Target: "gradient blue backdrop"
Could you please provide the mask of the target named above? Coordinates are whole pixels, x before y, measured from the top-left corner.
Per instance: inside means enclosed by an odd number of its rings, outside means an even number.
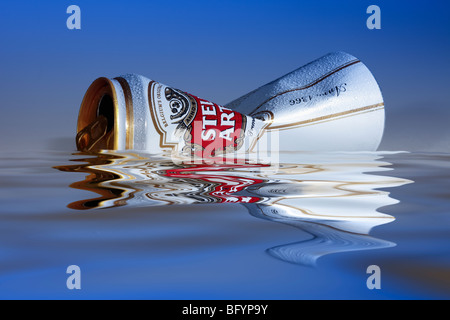
[[[63,148],[67,150],[75,149],[73,141],[79,105],[86,89],[93,80],[100,76],[114,77],[124,73],[138,73],[219,103],[224,104],[248,92],[329,52],[339,50],[346,51],[361,59],[371,70],[379,83],[385,99],[387,116],[385,136],[380,149],[399,150],[448,151],[450,146],[449,109],[450,3],[442,1],[292,1],[285,0],[267,1],[246,0],[220,1],[209,0],[192,1],[26,1],[2,1],[0,12],[0,90],[2,114],[0,118],[0,147],[4,150]],[[366,28],[367,6],[375,4],[381,8],[381,30],[370,30]],[[67,6],[75,4],[81,8],[81,30],[67,30]]]

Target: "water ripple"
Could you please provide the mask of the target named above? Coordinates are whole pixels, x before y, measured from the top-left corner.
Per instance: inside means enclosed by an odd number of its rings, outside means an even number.
[[[98,197],[77,200],[68,204],[70,209],[81,210],[121,207],[142,207],[212,203],[231,203],[244,206],[253,217],[290,225],[310,234],[312,239],[276,246],[266,250],[268,254],[284,261],[304,265],[314,265],[319,257],[332,253],[392,247],[394,243],[369,236],[371,228],[396,220],[393,216],[380,212],[379,208],[398,203],[385,189],[410,183],[410,180],[376,174],[388,170],[390,163],[383,161],[382,153],[308,153],[284,154],[282,163],[277,165],[257,164],[252,163],[211,165],[199,164],[176,164],[167,158],[134,153],[103,152],[95,154],[77,154],[73,161],[81,163],[53,167],[61,171],[87,173],[83,180],[72,183],[69,187],[94,192]]]

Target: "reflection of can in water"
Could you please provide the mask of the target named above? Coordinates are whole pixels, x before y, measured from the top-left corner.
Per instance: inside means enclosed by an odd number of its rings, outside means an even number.
[[[339,52],[327,55],[255,90],[228,104],[224,107],[141,76],[132,74],[112,79],[100,78],[94,81],[88,89],[82,102],[78,119],[76,143],[79,150],[137,150],[157,154],[169,152],[182,155],[215,156],[275,148],[279,151],[375,151],[380,143],[384,126],[384,104],[380,90],[370,71],[356,57]],[[266,138],[272,134],[280,141],[268,143]]]

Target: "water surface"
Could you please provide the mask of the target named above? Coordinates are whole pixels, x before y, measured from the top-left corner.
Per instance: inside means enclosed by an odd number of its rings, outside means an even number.
[[[196,299],[427,299],[450,297],[450,249],[449,155],[397,152],[355,153],[299,153],[282,155],[280,166],[257,165],[175,165],[169,159],[134,153],[118,153],[82,154],[74,152],[43,151],[34,153],[2,153],[0,160],[1,191],[0,298],[107,298]],[[68,265],[78,265],[81,270],[81,290],[69,290],[66,286]],[[380,266],[381,273],[381,289],[368,290],[366,269],[372,265]]]

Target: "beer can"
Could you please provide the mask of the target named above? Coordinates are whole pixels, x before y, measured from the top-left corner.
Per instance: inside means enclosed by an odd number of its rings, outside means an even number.
[[[128,74],[123,76],[111,79],[102,77],[94,81],[88,89],[82,102],[78,118],[76,144],[78,149],[82,151],[93,151],[105,149],[114,150],[133,150],[144,151],[151,154],[175,154],[187,156],[195,155],[200,158],[207,157],[214,157],[237,152],[244,152],[253,146],[258,138],[258,134],[266,123],[204,99],[149,79],[140,75]]]
[[[383,135],[385,114],[382,93],[374,77],[370,71],[359,59],[345,52],[334,52],[326,55],[277,79],[227,104],[229,108],[262,120],[271,124],[264,128],[265,132],[278,131],[280,150],[291,151],[373,151],[377,150]]]
[[[257,159],[279,159],[275,156],[281,151],[375,151],[380,143],[384,126],[384,104],[380,90],[370,71],[357,59],[346,53],[339,52],[327,55],[255,90],[223,106],[136,74],[129,74],[114,78],[101,77],[94,81],[88,89],[83,99],[78,117],[76,143],[80,151],[113,150],[135,150],[155,154],[166,154],[200,158],[228,157],[233,159],[255,154]]]

